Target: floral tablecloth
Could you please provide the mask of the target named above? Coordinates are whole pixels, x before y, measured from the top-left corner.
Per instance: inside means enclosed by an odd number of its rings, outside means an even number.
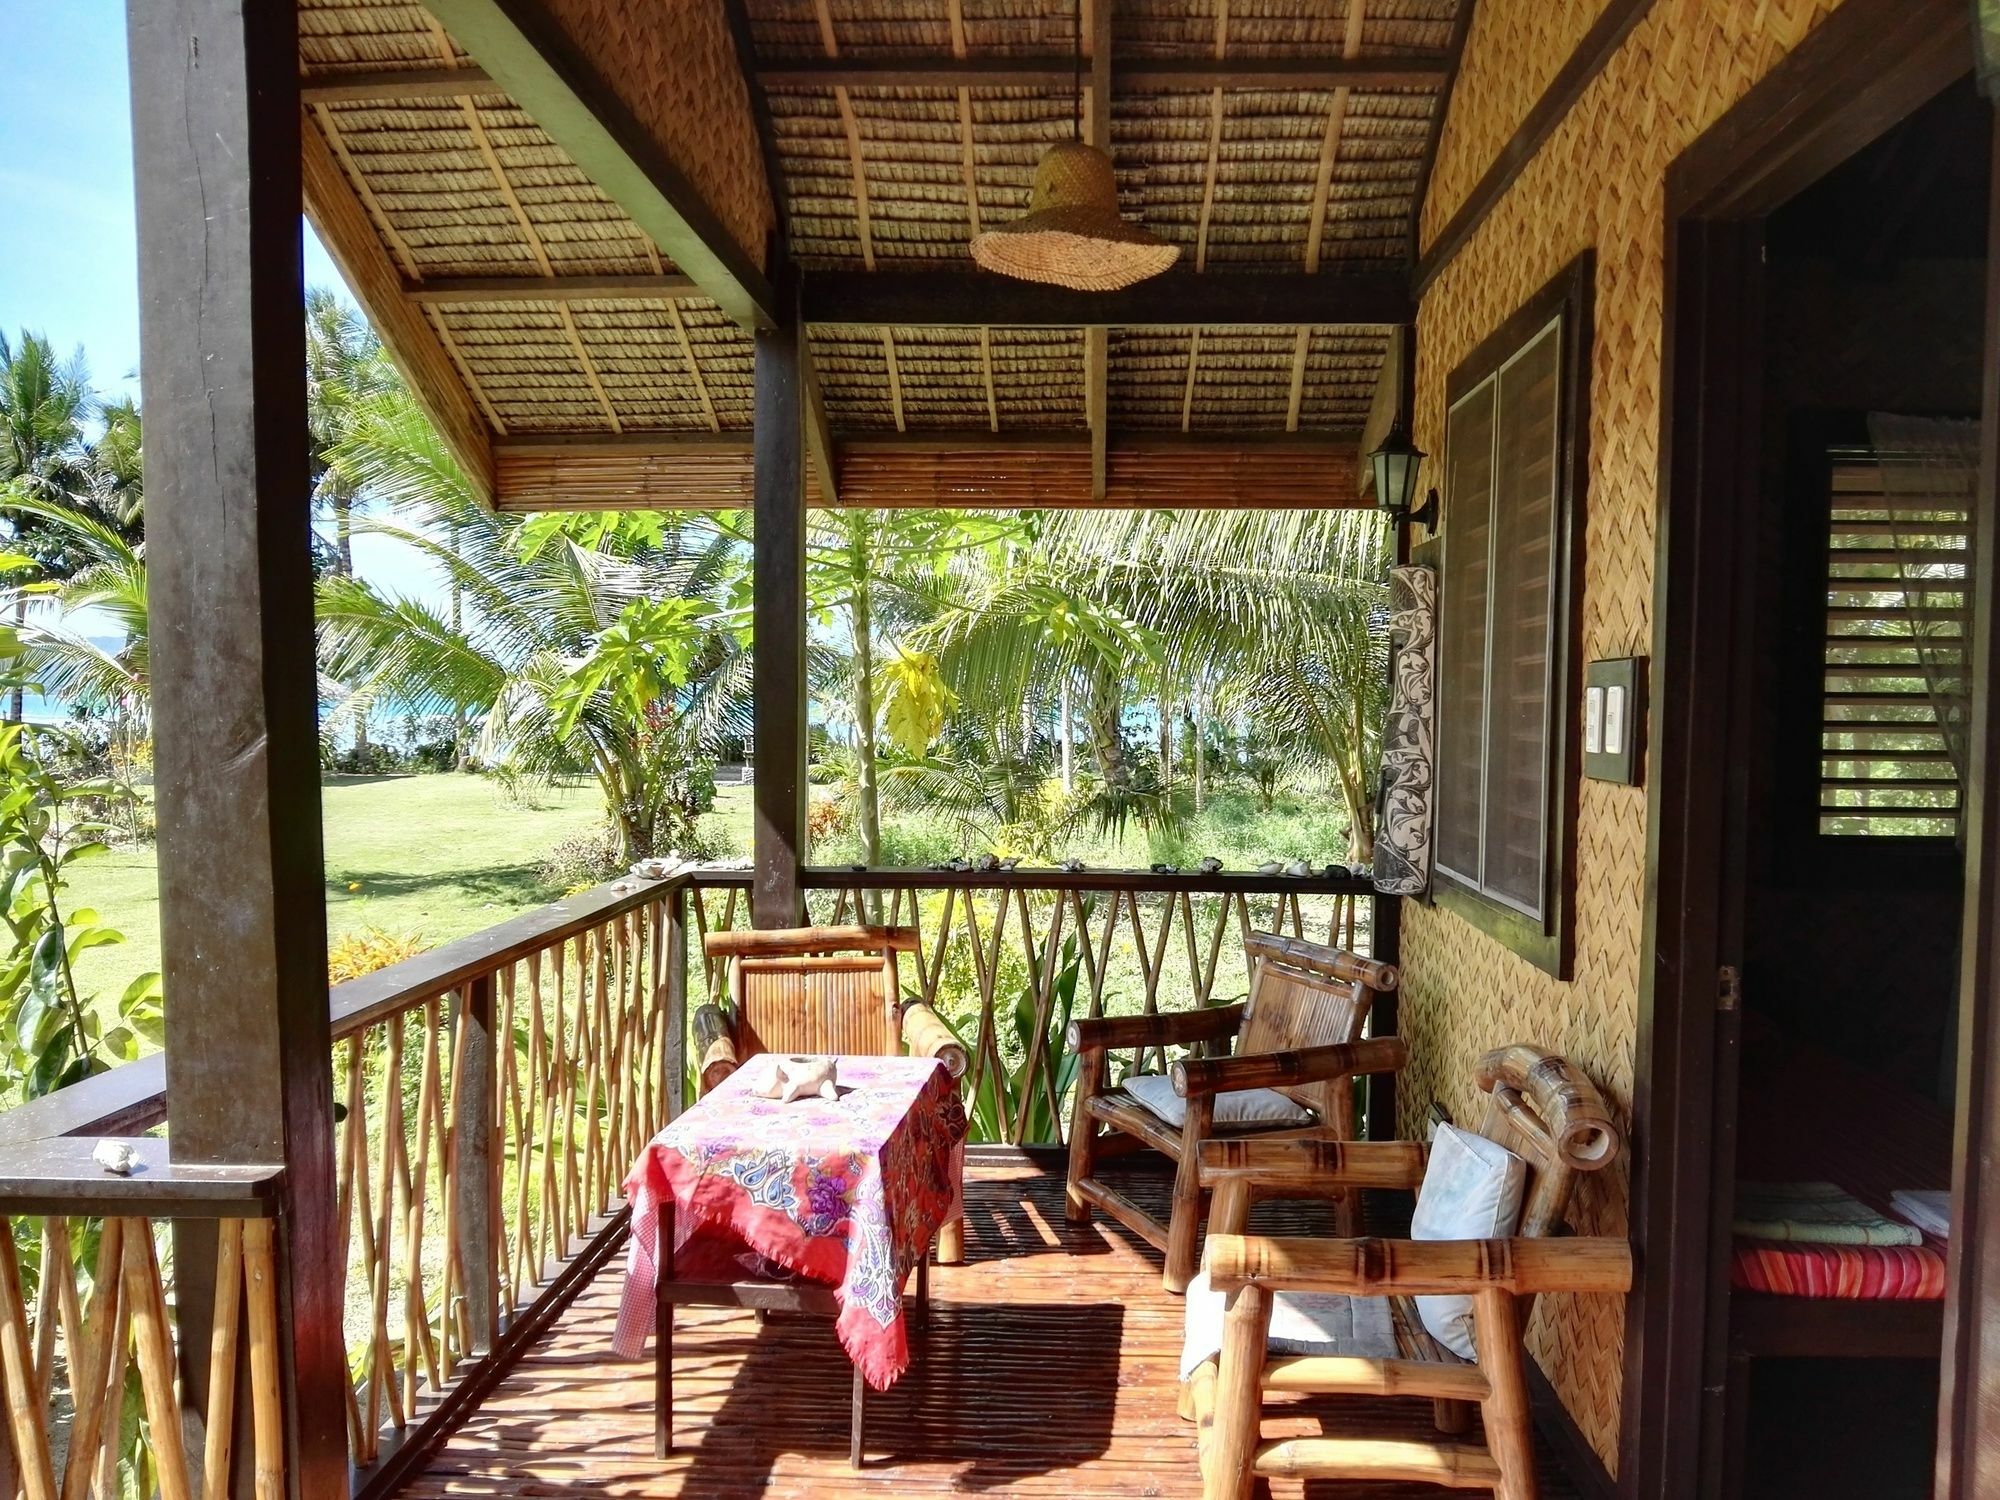
[[[669,1193],[674,1203],[673,1277],[714,1283],[795,1276],[833,1287],[840,1309],[835,1333],[871,1387],[886,1390],[910,1362],[900,1290],[939,1227],[962,1212],[962,1144],[967,1125],[955,1082],[941,1063],[930,1058],[840,1057],[837,1063],[838,1100],[813,1097],[786,1103],[760,1097],[776,1058],[752,1058],[654,1139],[624,1183],[633,1212],[627,1274],[613,1349],[622,1358],[641,1356],[656,1315],[659,1216]]]

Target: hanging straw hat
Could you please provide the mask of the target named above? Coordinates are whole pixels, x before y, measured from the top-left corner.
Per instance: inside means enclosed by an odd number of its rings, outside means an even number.
[[[1037,166],[1028,213],[1011,224],[975,236],[970,251],[979,266],[1015,277],[1088,291],[1107,291],[1127,286],[1165,271],[1178,257],[1179,247],[1120,217],[1112,163],[1102,150],[1074,141],[1050,148]]]

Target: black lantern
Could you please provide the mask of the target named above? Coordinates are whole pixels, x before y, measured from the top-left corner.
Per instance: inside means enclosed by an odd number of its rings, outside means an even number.
[[[1437,497],[1435,489],[1430,491],[1421,509],[1412,509],[1422,460],[1428,456],[1415,446],[1403,422],[1398,420],[1376,450],[1370,455],[1377,506],[1399,523],[1417,522],[1429,526],[1436,525]]]

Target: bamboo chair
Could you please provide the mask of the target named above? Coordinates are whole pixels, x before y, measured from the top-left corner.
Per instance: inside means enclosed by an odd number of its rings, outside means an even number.
[[[891,1056],[927,1056],[942,1060],[954,1079],[962,1078],[970,1061],[964,1046],[930,1006],[919,1000],[901,1002],[896,955],[918,951],[918,932],[912,927],[834,926],[713,932],[704,937],[704,954],[731,960],[728,1011],[709,1003],[698,1008],[692,1021],[702,1095],[710,1092],[744,1062],[762,1053]],[[963,1261],[964,1231],[962,1218],[941,1227],[935,1251],[941,1265]]]
[[[1067,1029],[1068,1046],[1080,1056],[1067,1185],[1067,1216],[1072,1222],[1087,1223],[1094,1205],[1164,1253],[1166,1289],[1183,1293],[1194,1272],[1206,1195],[1198,1180],[1199,1147],[1214,1135],[1352,1137],[1354,1076],[1398,1071],[1407,1056],[1399,1037],[1359,1040],[1376,995],[1396,988],[1396,967],[1321,945],[1267,933],[1252,933],[1244,945],[1252,966],[1249,997],[1237,1004],[1170,1014],[1076,1020]],[[1106,1089],[1107,1053],[1113,1047],[1146,1049],[1177,1045],[1225,1048],[1234,1040],[1234,1055],[1184,1059],[1170,1069],[1176,1092],[1189,1103],[1185,1125],[1177,1132],[1122,1089]],[[1165,1225],[1093,1175],[1100,1156],[1139,1145],[1155,1148],[1177,1163],[1169,1220]],[[1312,1126],[1217,1125],[1213,1114],[1218,1093],[1259,1088],[1273,1088],[1314,1112]],[[1358,1227],[1358,1207],[1351,1191],[1335,1188],[1338,1221],[1345,1232]]]
[[[1183,1412],[1197,1422],[1205,1500],[1246,1500],[1260,1476],[1423,1482],[1457,1488],[1490,1488],[1498,1500],[1533,1500],[1537,1493],[1522,1333],[1537,1292],[1625,1293],[1631,1281],[1630,1249],[1625,1239],[1558,1237],[1578,1174],[1601,1170],[1617,1159],[1622,1139],[1596,1088],[1561,1057],[1519,1043],[1484,1055],[1475,1077],[1488,1099],[1479,1133],[1523,1157],[1529,1167],[1521,1224],[1514,1238],[1486,1241],[1264,1238],[1242,1233],[1255,1194],[1291,1195],[1328,1184],[1413,1190],[1421,1184],[1430,1148],[1415,1142],[1211,1141],[1202,1152],[1201,1177],[1216,1193],[1206,1263],[1211,1286],[1230,1295],[1220,1355],[1198,1367],[1183,1390]],[[1267,1351],[1273,1294],[1284,1290],[1390,1297],[1399,1357],[1272,1356]],[[1431,1397],[1436,1403],[1437,1441],[1320,1436],[1261,1441],[1260,1422],[1264,1391]],[[1420,1294],[1473,1294],[1477,1363],[1468,1363],[1436,1343],[1422,1326],[1412,1299]],[[1473,1403],[1482,1410],[1485,1446],[1462,1441]]]

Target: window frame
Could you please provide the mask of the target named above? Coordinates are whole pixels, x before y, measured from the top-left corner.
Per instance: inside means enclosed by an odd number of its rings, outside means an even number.
[[[1790,412],[1785,423],[1781,545],[1788,555],[1810,555],[1822,561],[1813,570],[1789,569],[1777,607],[1783,611],[1777,649],[1787,668],[1783,680],[1792,684],[1778,705],[1778,743],[1774,770],[1778,831],[1775,842],[1786,870],[1815,872],[1830,881],[1881,881],[1922,888],[1938,888],[1960,865],[1962,853],[1953,835],[1860,835],[1827,833],[1820,825],[1822,765],[1826,756],[1821,729],[1825,663],[1823,640],[1826,607],[1824,564],[1831,542],[1830,492],[1835,448],[1871,446],[1865,410],[1811,407]],[[1960,786],[1959,817],[1964,817],[1966,789]],[[1960,417],[1974,414],[1947,410],[1934,415]]]
[[[1449,445],[1449,415],[1471,392],[1515,361],[1555,323],[1557,347],[1554,489],[1548,608],[1549,687],[1544,704],[1545,743],[1542,896],[1539,916],[1470,883],[1433,860],[1432,899],[1554,978],[1567,979],[1573,968],[1576,828],[1580,762],[1581,626],[1580,595],[1587,482],[1594,253],[1586,250],[1521,305],[1450,372],[1444,392],[1446,449]],[[1443,524],[1435,543],[1440,583],[1439,681],[1445,681],[1443,613],[1451,608],[1449,581],[1451,494],[1442,494]],[[1489,617],[1482,720],[1489,714],[1492,682],[1490,590],[1494,569],[1489,561]],[[1444,745],[1452,705],[1440,696],[1434,743]],[[1479,807],[1485,808],[1487,759],[1482,751]],[[1447,482],[1452,471],[1448,450],[1440,465]]]

